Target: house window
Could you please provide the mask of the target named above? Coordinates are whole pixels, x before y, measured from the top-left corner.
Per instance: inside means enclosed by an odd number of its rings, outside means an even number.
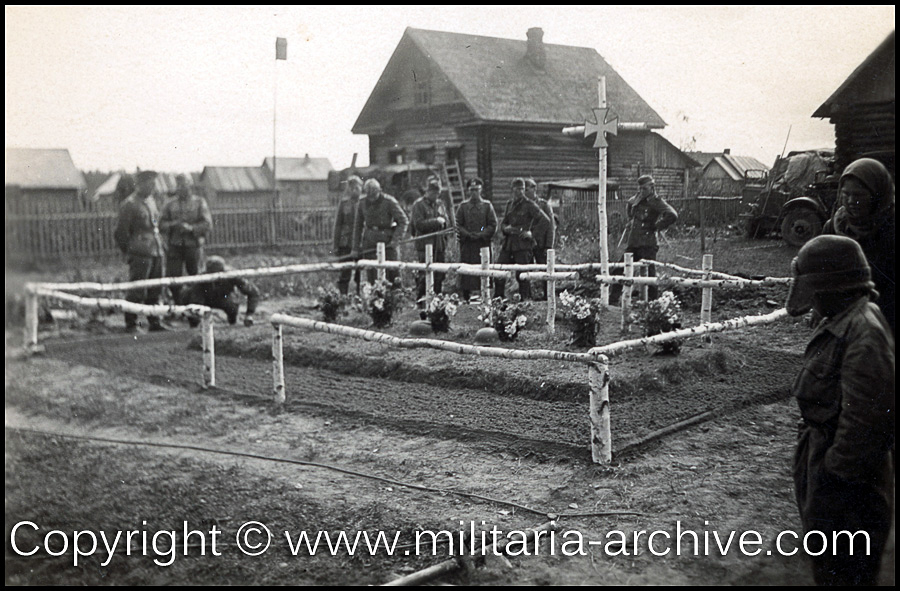
[[[415,105],[430,105],[432,98],[431,83],[430,78],[418,78],[415,83]]]
[[[433,164],[435,161],[435,147],[431,147],[417,150],[416,156],[416,160],[422,163],[429,164]]]
[[[406,162],[406,151],[404,147],[399,149],[394,149],[389,152],[389,164],[402,164]]]

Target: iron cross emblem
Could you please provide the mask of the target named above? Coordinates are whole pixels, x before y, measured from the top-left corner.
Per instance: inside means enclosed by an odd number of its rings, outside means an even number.
[[[592,134],[597,134],[593,146],[595,148],[604,148],[608,147],[605,135],[607,132],[617,136],[618,126],[618,117],[614,118],[610,121],[605,121],[609,108],[592,108],[597,122],[585,121],[584,138]]]

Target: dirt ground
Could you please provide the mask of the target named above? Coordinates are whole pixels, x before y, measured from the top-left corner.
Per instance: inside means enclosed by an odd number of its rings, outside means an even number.
[[[556,362],[521,362],[421,350],[400,350],[341,337],[285,329],[287,403],[282,409],[272,406],[271,329],[264,321],[251,328],[216,325],[217,388],[200,388],[202,361],[198,335],[183,325],[166,334],[121,335],[117,317],[59,323],[41,333],[45,354],[25,359],[14,356],[17,333],[7,331],[6,396],[6,584],[380,584],[447,559],[450,547],[413,549],[416,531],[487,529],[522,530],[556,519],[557,538],[510,560],[464,561],[461,569],[437,580],[444,583],[486,585],[527,584],[812,584],[809,567],[802,553],[781,557],[774,539],[782,530],[800,531],[790,472],[798,412],[788,393],[810,329],[799,320],[686,342],[679,357],[667,357],[642,349],[612,358],[610,391],[614,460],[610,467],[590,462],[586,367]],[[38,525],[17,530],[18,548],[41,546],[48,531],[140,532],[176,531],[178,549],[169,566],[166,543],[149,553],[83,556],[75,567],[71,548],[56,559],[43,551],[20,557],[9,545],[12,526],[25,520]],[[302,531],[400,532],[398,553],[292,553],[283,532],[295,537]],[[793,251],[780,243],[715,242],[724,263],[715,268],[752,275],[784,275]],[[776,290],[717,295],[714,320],[770,311],[785,295]],[[238,528],[253,520],[276,534],[266,553],[248,557],[235,545]],[[636,532],[667,531],[672,551],[659,557],[647,548],[604,546],[621,531],[630,541]],[[568,349],[566,328],[547,336],[535,321],[514,346]],[[182,548],[184,522],[194,531],[221,530],[220,556],[200,555],[195,533],[187,553]],[[259,317],[281,310],[316,317],[309,297],[266,300]],[[471,343],[476,310],[461,310],[447,338]],[[760,534],[759,554],[750,557],[737,550],[737,537],[750,529]],[[680,265],[698,266],[688,241],[663,254]],[[598,542],[569,557],[562,542],[578,536]],[[614,310],[600,343],[620,339]],[[893,537],[881,582],[893,585]],[[415,313],[408,310],[389,331],[403,335]],[[736,539],[724,556],[714,545],[734,530]],[[62,536],[53,534],[46,547],[59,551]],[[687,324],[696,323],[696,309],[687,305]],[[694,555],[690,533],[697,532],[699,555]],[[791,551],[797,544],[788,536],[780,548]],[[682,420],[687,426],[659,433]]]

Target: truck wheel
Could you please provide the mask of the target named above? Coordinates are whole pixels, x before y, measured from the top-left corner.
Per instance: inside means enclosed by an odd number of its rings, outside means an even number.
[[[785,214],[781,227],[782,238],[789,244],[793,246],[801,246],[821,232],[822,228],[822,222],[818,214],[810,208],[802,207],[793,209]]]

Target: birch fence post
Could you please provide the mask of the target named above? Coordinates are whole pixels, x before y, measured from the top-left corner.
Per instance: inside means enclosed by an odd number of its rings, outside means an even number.
[[[547,311],[547,317],[546,321],[548,332],[552,335],[555,331],[556,303],[556,280],[551,278],[546,283]],[[555,249],[547,249],[547,273],[552,275],[555,271]]]
[[[609,361],[605,355],[600,355],[598,361],[589,363],[590,405],[591,441],[592,458],[594,463],[605,464],[611,463],[611,442],[609,396]]]
[[[35,352],[38,348],[38,293],[32,288],[26,285],[25,292],[24,347],[27,353]]]
[[[481,301],[482,305],[489,305],[491,301],[491,295],[490,278],[486,276],[482,276],[480,279],[481,295]],[[484,270],[488,270],[490,263],[491,255],[491,251],[490,247],[482,247],[480,251],[481,268]]]
[[[202,314],[201,326],[204,370],[203,382],[204,388],[215,387],[216,383],[215,376],[215,357],[214,328],[211,310],[207,309]]]
[[[703,287],[702,292],[701,305],[700,324],[711,323],[712,293],[712,287]],[[713,267],[713,254],[703,254],[702,261],[703,280],[710,280]],[[707,335],[703,337],[705,342],[711,342],[711,337]]]
[[[632,289],[633,285],[626,281],[622,286],[621,307],[621,331],[624,333],[630,331],[630,311],[632,299]],[[624,255],[624,262],[625,266],[624,275],[626,279],[632,279],[634,275],[633,253],[627,252]]]
[[[273,400],[276,405],[280,405],[284,404],[286,397],[284,375],[283,350],[283,326],[279,323],[273,323],[272,353],[273,381]]]
[[[641,287],[641,297],[644,302],[649,302],[649,285],[644,283]],[[640,265],[640,277],[649,277],[649,267],[646,265]]]
[[[381,265],[385,264],[386,256],[386,248],[385,243],[379,242],[376,249],[377,255],[377,262]],[[386,270],[383,266],[379,266],[377,272],[377,277],[379,282],[385,282],[387,275]]]
[[[425,262],[426,266],[425,275],[425,294],[427,299],[430,300],[434,297],[434,273],[430,266],[434,262],[433,245],[431,244],[425,244]]]

